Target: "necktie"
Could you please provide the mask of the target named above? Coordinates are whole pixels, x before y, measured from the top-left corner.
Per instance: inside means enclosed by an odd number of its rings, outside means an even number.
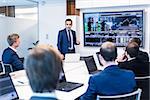
[[[69,43],[69,47],[71,47],[71,34],[70,30],[68,30],[68,34],[69,38],[68,36]]]

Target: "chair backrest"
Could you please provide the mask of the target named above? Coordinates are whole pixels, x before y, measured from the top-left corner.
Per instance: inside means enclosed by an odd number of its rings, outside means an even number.
[[[23,64],[24,62],[24,57],[20,58],[19,59]]]
[[[88,56],[83,58],[87,67],[89,74],[90,74],[95,71],[97,71],[97,67],[93,56]]]
[[[4,64],[5,72],[6,73],[14,72],[13,71],[12,65],[8,64]]]
[[[98,94],[97,99],[98,100],[140,100],[140,98],[142,90],[139,88],[137,90],[127,94],[118,95],[112,96],[99,96]]]
[[[0,61],[0,75],[5,74],[5,69],[4,65],[2,61]]]
[[[150,86],[150,76],[145,76],[143,77],[135,77],[136,83],[137,83],[137,87],[142,89],[141,100],[150,100],[150,95],[149,97],[150,92],[149,88],[150,90],[149,84]]]

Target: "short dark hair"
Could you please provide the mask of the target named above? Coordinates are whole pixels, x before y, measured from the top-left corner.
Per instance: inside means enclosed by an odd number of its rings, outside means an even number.
[[[51,92],[56,89],[56,86],[59,78],[60,70],[61,66],[62,68],[62,62],[59,56],[51,49],[50,48],[46,50],[47,49],[38,48],[40,47],[36,47],[32,49],[31,50],[25,61],[25,67],[27,75],[29,79],[29,82],[33,91],[36,92]]]
[[[140,38],[135,37],[133,38],[132,38],[130,42],[135,42],[140,46],[141,45],[141,41]]]
[[[135,42],[129,42],[126,48],[126,52],[128,53],[131,58],[134,57],[136,57],[138,55],[139,49],[139,45]]]
[[[10,47],[11,46],[16,42],[16,41],[19,37],[19,35],[15,33],[8,35],[7,40],[7,41]]]
[[[72,24],[72,20],[70,19],[66,19],[65,22],[70,21],[71,21],[71,25]]]
[[[110,42],[114,42],[114,39],[112,38],[107,38],[106,41]]]
[[[105,59],[103,60],[110,61],[115,61],[115,60],[117,56],[117,49],[114,43],[110,42],[104,42],[101,47],[100,49],[100,53],[103,58]]]

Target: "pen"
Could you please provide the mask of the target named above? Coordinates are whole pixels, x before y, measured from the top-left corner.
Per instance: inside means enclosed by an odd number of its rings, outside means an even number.
[[[22,84],[24,84],[24,82],[18,81],[16,81]]]

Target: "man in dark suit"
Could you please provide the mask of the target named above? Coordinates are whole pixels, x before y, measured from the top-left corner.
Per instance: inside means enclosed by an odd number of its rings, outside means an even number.
[[[72,20],[70,19],[66,19],[65,23],[66,27],[65,29],[59,31],[58,36],[58,43],[57,41],[58,50],[65,56],[66,53],[75,53],[75,45],[74,47],[75,44],[78,45],[80,44],[78,40],[77,42],[76,36],[76,32],[72,30],[71,31],[72,24]]]
[[[100,49],[99,55],[100,61],[102,64],[104,68],[104,70],[90,77],[89,81],[89,85],[87,90],[85,94],[81,97],[81,100],[96,100],[97,95],[112,95],[125,94],[133,91],[136,86],[136,84],[134,74],[132,71],[120,69],[115,63],[115,60],[117,56],[117,49],[113,42],[106,42],[104,43],[103,43]]]
[[[29,54],[25,60],[25,68],[27,75],[28,76],[30,85],[34,93],[30,99],[31,100],[57,100],[55,93],[56,86],[59,79],[60,71],[61,66],[62,68],[62,62],[60,54],[51,47],[47,45],[47,47],[42,45],[37,47],[36,47],[30,50]]]
[[[9,47],[4,50],[2,55],[2,59],[3,63],[12,65],[13,71],[22,70],[23,68],[23,64],[21,60],[19,58],[18,54],[15,52],[17,52],[16,48],[19,47],[20,41],[19,35],[17,34],[12,34],[7,37],[7,41],[9,45]]]
[[[140,57],[139,59],[139,45],[135,42],[129,42],[129,43],[126,48],[125,57],[126,55],[127,59],[125,62],[124,60],[122,61],[120,60],[119,64],[120,68],[131,70],[134,72],[136,77],[144,76],[148,76],[149,74],[149,62],[146,61],[141,59]]]
[[[137,58],[143,61],[144,62],[149,62],[149,58],[148,53],[143,51],[139,50]],[[141,42],[142,41],[138,38],[135,37],[133,38],[128,42],[136,42],[140,48]]]

